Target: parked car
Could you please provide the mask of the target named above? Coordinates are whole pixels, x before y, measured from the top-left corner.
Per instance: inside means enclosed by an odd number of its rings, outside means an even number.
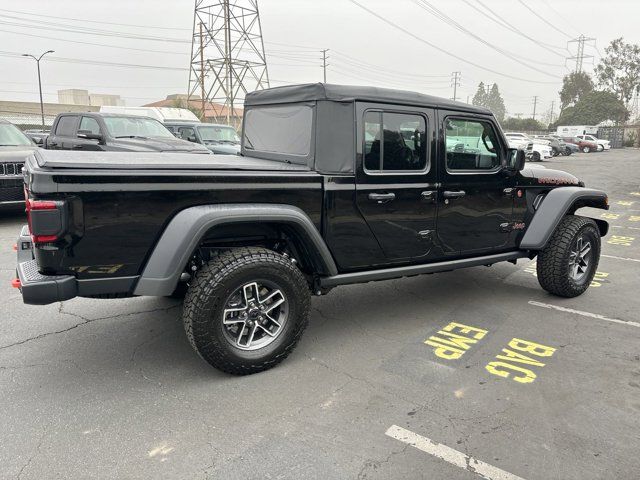
[[[546,141],[551,148],[553,156],[564,155],[569,155],[573,152],[570,148],[567,153],[567,144],[563,140],[558,138],[551,135],[537,135],[533,137],[535,141]]]
[[[198,122],[200,121],[194,113],[188,109],[175,107],[139,107],[117,106],[100,106],[100,113],[104,113],[124,115],[131,115],[149,117],[156,119],[162,123],[173,122]]]
[[[564,146],[564,151],[561,151],[562,154],[566,156],[579,152],[579,148],[576,144],[566,142],[560,137],[554,134],[550,134],[547,136],[551,139],[554,139],[558,141],[560,146]]]
[[[25,158],[38,148],[33,141],[29,138],[17,127],[4,119],[0,119],[0,207],[4,209],[12,207],[18,207],[24,205],[24,188],[22,170],[24,164]]]
[[[521,148],[525,150],[527,159],[529,159],[534,162],[538,162],[552,157],[552,150],[547,140],[536,140],[523,133],[513,132],[508,132],[504,134],[507,137],[509,144],[512,148]]]
[[[43,130],[39,129],[29,129],[22,132],[29,137],[36,145],[43,147],[45,143],[46,139],[50,133],[50,131]]]
[[[210,149],[214,154],[238,154],[240,151],[240,138],[233,127],[226,125],[204,123],[170,122],[163,124],[177,137],[188,141],[198,143],[203,145]]]
[[[416,93],[369,87],[313,84],[281,87],[249,93],[245,101],[241,156],[114,153],[110,154],[39,151],[27,161],[25,180],[28,193],[29,224],[20,231],[17,265],[18,278],[13,281],[27,304],[47,304],[82,296],[117,297],[137,295],[165,296],[187,291],[182,317],[189,342],[204,360],[227,373],[242,375],[267,370],[285,359],[295,347],[309,321],[311,295],[324,295],[337,286],[536,258],[539,285],[554,295],[574,298],[588,289],[599,261],[601,236],[607,234],[608,222],[575,214],[577,207],[608,208],[607,194],[587,187],[577,177],[558,170],[525,167],[525,151],[510,148],[495,118],[488,109]],[[413,131],[410,144],[402,133]]]
[[[59,114],[54,121],[52,132],[47,139],[45,145],[46,149],[88,151],[126,151],[183,152],[203,154],[210,154],[209,150],[204,146],[176,138],[161,122],[149,117],[91,112],[84,113],[67,113]]]
[[[588,141],[596,143],[598,147],[598,151],[601,151],[610,150],[611,148],[610,142],[607,140],[599,139],[596,137],[592,135],[577,135],[576,137],[582,140]]]
[[[577,137],[563,137],[563,140],[567,143],[573,144],[577,146],[580,151],[584,153],[594,152],[598,151],[598,147],[597,143],[587,140],[582,139]]]

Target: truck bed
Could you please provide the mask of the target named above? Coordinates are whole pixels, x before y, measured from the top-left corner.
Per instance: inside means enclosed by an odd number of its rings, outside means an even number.
[[[295,171],[304,172],[309,170],[309,166],[237,155],[197,155],[186,153],[132,152],[81,152],[50,150],[36,150],[34,154],[38,166],[42,168],[59,169],[88,169],[165,170],[236,170],[281,171]]]

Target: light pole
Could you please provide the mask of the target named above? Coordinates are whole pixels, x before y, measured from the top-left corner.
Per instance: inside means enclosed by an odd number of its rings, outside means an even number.
[[[42,131],[44,132],[45,128],[44,117],[43,101],[42,92],[41,78],[40,67],[40,61],[46,54],[55,52],[52,49],[43,53],[38,57],[31,54],[24,54],[21,56],[30,57],[36,61],[37,65],[38,78],[41,113]]]

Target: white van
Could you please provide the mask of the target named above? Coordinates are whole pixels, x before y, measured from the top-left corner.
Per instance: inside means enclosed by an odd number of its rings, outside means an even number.
[[[115,106],[100,106],[100,113],[111,113],[129,115],[145,116],[153,118],[163,123],[170,122],[187,122],[200,123],[200,121],[194,113],[187,109],[183,108],[161,107],[137,107]]]
[[[556,132],[557,136],[565,138],[568,137],[575,137],[579,135],[584,135],[588,134],[593,135],[597,135],[598,128],[597,126],[583,125],[576,125],[574,126],[558,126]]]

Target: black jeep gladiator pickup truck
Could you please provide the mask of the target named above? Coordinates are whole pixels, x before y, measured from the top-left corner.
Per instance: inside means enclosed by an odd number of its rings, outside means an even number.
[[[222,156],[82,153],[37,151],[27,157],[24,173],[29,221],[19,236],[16,286],[20,288],[25,304],[44,304],[82,297],[168,296],[186,291],[182,319],[191,344],[206,362],[231,374],[249,374],[275,366],[292,351],[308,322],[311,295],[321,295],[338,286],[537,257],[539,282],[545,290],[565,298],[580,295],[588,288],[599,261],[601,236],[607,234],[608,223],[575,214],[581,207],[609,208],[606,193],[588,188],[574,176],[552,169],[524,167],[524,151],[510,148],[494,116],[486,109],[415,93],[366,87],[311,84],[269,89],[249,94],[245,103],[241,156]]]

